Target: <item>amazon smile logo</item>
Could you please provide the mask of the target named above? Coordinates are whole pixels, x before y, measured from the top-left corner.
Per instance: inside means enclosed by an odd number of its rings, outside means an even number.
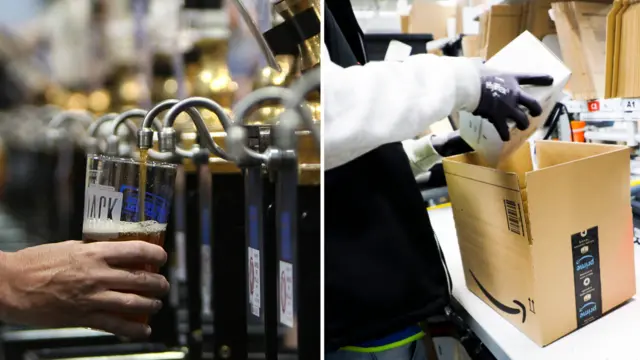
[[[522,323],[526,322],[526,308],[521,302],[517,300],[513,300],[512,302],[518,306],[518,308],[511,307],[502,303],[493,296],[480,282],[477,278],[472,271],[469,271],[474,280],[482,292],[489,301],[496,307],[500,310],[511,315],[517,315],[522,313]]]

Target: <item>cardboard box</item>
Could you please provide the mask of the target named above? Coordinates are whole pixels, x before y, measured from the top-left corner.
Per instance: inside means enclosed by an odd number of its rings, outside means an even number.
[[[562,52],[562,57],[574,75],[570,81],[568,87],[574,99],[581,100],[601,99],[606,95],[605,66],[606,61],[607,17],[611,8],[611,4],[583,2],[559,2],[552,4],[553,8],[557,32]]]
[[[510,134],[511,138],[509,142],[502,142],[494,126],[487,120],[464,113],[460,114],[460,130],[461,136],[470,146],[481,154],[487,162],[495,166],[508,157],[524,143],[534,131],[542,125],[557,102],[562,95],[562,91],[571,75],[570,70],[539,40],[529,32],[524,32],[484,64],[489,68],[499,73],[520,73],[547,74],[554,78],[553,86],[546,87],[524,87],[524,91],[539,101],[544,111],[539,117],[530,117],[530,127],[524,131],[519,131],[514,124],[510,124]]]
[[[514,4],[512,5],[496,5],[492,6],[489,12],[488,21],[486,25],[486,41],[485,45],[486,51],[485,55],[487,59],[491,58],[520,34],[522,30],[523,4]]]
[[[452,205],[467,287],[503,317],[538,344],[544,346],[591,322],[636,295],[630,188],[629,148],[621,146],[548,141],[534,143],[538,170],[534,169],[529,143],[525,145],[498,169],[485,167],[476,152],[444,159],[443,164]]]
[[[432,34],[434,39],[438,39],[447,37],[447,23],[449,18],[455,18],[456,14],[456,7],[443,5],[425,0],[415,0],[412,4],[409,16],[408,33],[427,34]]]

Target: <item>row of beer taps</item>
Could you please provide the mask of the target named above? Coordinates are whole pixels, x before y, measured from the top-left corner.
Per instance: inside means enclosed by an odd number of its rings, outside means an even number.
[[[98,141],[100,128],[106,124],[110,124],[111,128],[108,132],[104,154],[114,156],[122,155],[118,149],[122,140],[119,131],[122,126],[126,127],[129,134],[137,134],[137,147],[148,151],[149,158],[158,161],[169,161],[177,157],[192,160],[202,146],[216,157],[210,157],[210,162],[223,160],[232,162],[241,167],[260,163],[270,168],[276,168],[289,151],[295,150],[297,131],[309,131],[319,149],[319,128],[306,104],[306,96],[320,88],[320,69],[316,68],[307,72],[289,87],[269,87],[261,88],[251,93],[236,104],[230,116],[221,105],[210,99],[202,97],[192,97],[181,100],[173,99],[162,101],[149,110],[131,109],[118,114],[112,113],[101,116],[94,121],[87,113],[75,111],[63,111],[54,116],[48,124],[49,131],[48,137],[53,140],[60,137],[63,132],[71,129],[79,124],[86,129],[86,135],[81,141],[88,154],[101,152]],[[247,132],[245,128],[245,119],[255,110],[265,103],[281,102],[285,110],[274,123],[272,127],[272,144],[262,153],[247,146]],[[173,124],[181,113],[186,113],[194,124],[200,143],[189,149],[182,148]],[[198,108],[207,110],[216,115],[226,133],[226,149],[220,146],[212,137]],[[142,119],[140,129],[135,124],[132,119]],[[154,139],[157,139],[158,151],[154,147]],[[163,122],[158,118],[164,112]]]

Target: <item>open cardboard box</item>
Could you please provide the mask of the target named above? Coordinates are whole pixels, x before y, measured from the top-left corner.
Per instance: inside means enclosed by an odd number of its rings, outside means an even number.
[[[537,141],[535,145],[537,167],[535,171],[528,142],[496,169],[484,166],[482,158],[475,152],[444,159],[443,164],[452,205],[467,287],[491,307],[538,344],[544,346],[591,322],[636,295],[630,188],[629,148],[621,146],[545,141]]]

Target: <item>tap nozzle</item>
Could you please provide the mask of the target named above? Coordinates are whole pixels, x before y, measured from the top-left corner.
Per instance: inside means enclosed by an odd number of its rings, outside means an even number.
[[[117,116],[113,121],[110,133],[107,139],[107,155],[111,155],[114,156],[118,155],[119,146],[120,138],[118,135],[118,131],[121,125],[125,124],[129,130],[133,134],[137,134],[137,126],[129,119],[136,117],[143,117],[148,113],[144,110],[140,109],[132,109],[124,112]],[[153,135],[151,139],[153,141]]]
[[[153,135],[154,131],[150,128],[141,128],[138,132],[138,148],[141,149],[149,149],[153,147]]]
[[[177,135],[175,129],[172,127],[163,127],[159,134],[159,150],[162,152],[175,152],[177,148]]]
[[[251,149],[246,146],[247,140],[247,133],[244,127],[244,122],[247,116],[258,106],[266,102],[277,101],[283,103],[292,97],[291,90],[287,88],[271,86],[259,89],[249,94],[236,104],[233,110],[233,113],[236,120],[231,128],[227,128],[227,147],[233,150],[233,158],[235,162],[242,166],[257,163],[266,163],[268,159],[268,153],[261,153]]]
[[[156,118],[164,111],[169,109],[179,101],[174,99],[169,99],[159,103],[145,114],[140,128],[138,132],[138,149],[150,149],[153,145],[153,132],[152,128],[156,122]],[[158,120],[157,129],[157,131],[161,131],[162,125]]]
[[[229,160],[229,156],[212,138],[202,116],[195,108],[197,107],[204,108],[214,113],[218,118],[225,130],[229,129],[232,125],[232,121],[226,113],[223,107],[213,100],[201,97],[191,97],[178,102],[165,114],[163,125],[164,128],[172,128],[179,114],[183,112],[187,112],[195,126],[200,139],[205,147],[213,154],[225,160]]]

